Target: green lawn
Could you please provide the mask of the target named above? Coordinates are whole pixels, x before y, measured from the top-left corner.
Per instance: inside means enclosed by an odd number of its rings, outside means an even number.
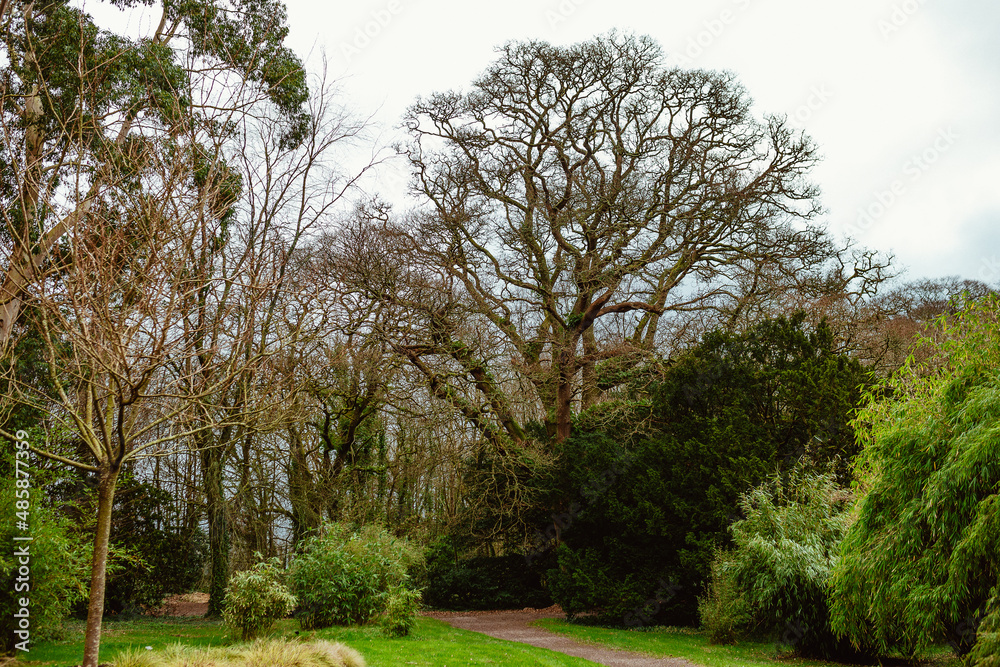
[[[733,646],[711,645],[704,633],[688,628],[658,628],[643,630],[621,630],[574,624],[560,619],[544,619],[534,622],[537,626],[568,636],[580,641],[651,654],[660,657],[680,657],[706,667],[772,667],[776,665],[791,667],[841,667],[840,663],[794,658],[780,652],[774,643],[744,642]],[[960,661],[947,650],[942,649],[928,658],[924,663],[936,667],[959,667]]]
[[[468,665],[576,667],[595,663],[522,644],[489,638],[480,634],[452,628],[443,622],[428,618],[419,618],[415,629],[409,637],[398,639],[386,638],[377,627],[332,628],[310,633],[297,633],[298,625],[294,620],[283,620],[276,625],[274,636],[324,639],[341,642],[359,651],[367,660],[369,667],[391,667],[406,665],[442,667]],[[572,637],[580,641],[667,657],[682,657],[705,667],[831,667],[836,663],[790,658],[778,653],[774,644],[744,642],[737,646],[714,646],[709,644],[704,634],[690,629],[660,628],[645,630],[620,630],[578,625],[555,619],[544,619],[536,622],[540,627]],[[169,619],[143,619],[126,622],[106,622],[102,640],[102,662],[112,662],[119,651],[148,646],[158,649],[177,643],[195,646],[219,646],[232,643],[228,633],[220,622],[173,618]],[[71,639],[34,645],[27,659],[21,658],[12,664],[26,666],[65,667],[78,664],[82,655],[83,623],[75,623],[70,626]],[[926,663],[935,667],[958,667],[959,661],[943,650]]]
[[[365,658],[369,667],[395,667],[399,665],[432,666],[436,667],[469,665],[569,667],[591,666],[595,663],[522,644],[489,638],[480,634],[452,628],[443,622],[421,617],[410,636],[399,639],[386,638],[376,627],[332,628],[300,635],[303,639],[318,638],[342,642],[359,651]],[[147,646],[158,649],[178,642],[191,645],[223,645],[230,642],[226,629],[217,622],[173,619],[144,619],[130,622],[106,622],[102,639],[101,662],[112,662],[119,651]],[[74,624],[71,629],[73,639],[33,645],[27,660],[19,658],[13,665],[59,667],[79,664],[82,653],[83,624]],[[275,636],[295,636],[298,626],[295,621],[285,620],[276,625]]]

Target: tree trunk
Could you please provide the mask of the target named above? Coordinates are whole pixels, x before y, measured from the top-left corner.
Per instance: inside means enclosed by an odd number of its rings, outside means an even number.
[[[206,617],[218,617],[222,613],[224,598],[229,576],[229,547],[227,515],[223,483],[223,448],[217,445],[205,447],[202,451],[202,458],[207,520],[209,525],[209,546],[211,573],[209,606]]]
[[[583,332],[582,337],[585,360],[582,365],[581,404],[582,409],[585,410],[596,405],[601,393],[598,383],[595,358],[598,350],[594,329],[591,325]]]
[[[109,469],[102,469],[100,473],[98,501],[98,514],[92,565],[92,572],[82,667],[98,667],[102,620],[104,609],[106,581],[106,570],[111,528],[112,509],[117,479],[120,468],[116,466]]]
[[[297,545],[304,539],[316,531],[323,515],[317,517],[310,499],[313,488],[313,481],[301,436],[293,426],[288,428],[290,450],[289,485],[289,500],[292,512],[292,532],[293,546]]]
[[[555,414],[556,442],[561,443],[569,437],[571,432],[571,424],[573,389],[573,378],[576,370],[575,365],[568,359],[564,358],[558,366]],[[565,357],[570,355],[562,355]]]

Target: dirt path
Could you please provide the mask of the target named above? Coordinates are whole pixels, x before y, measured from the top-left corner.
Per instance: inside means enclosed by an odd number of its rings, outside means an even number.
[[[458,628],[478,632],[493,637],[518,642],[549,649],[611,667],[696,667],[693,663],[677,658],[660,658],[578,642],[566,637],[529,625],[532,621],[542,618],[562,618],[561,612],[546,610],[525,610],[519,611],[485,612],[434,612],[425,614],[438,619]]]
[[[152,616],[169,616],[176,617],[203,616],[207,613],[209,597],[207,593],[196,592],[180,595],[173,595],[166,598],[163,605],[159,608],[150,610],[148,614]]]

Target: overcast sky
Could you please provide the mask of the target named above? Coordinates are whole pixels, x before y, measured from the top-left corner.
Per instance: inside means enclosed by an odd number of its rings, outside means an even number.
[[[815,140],[825,160],[813,173],[827,211],[824,221],[835,235],[849,234],[863,245],[894,254],[909,278],[955,275],[1000,283],[1000,23],[1000,8],[987,0],[704,0],[700,2],[619,0],[508,0],[488,3],[471,0],[356,0],[350,3],[321,0],[287,0],[291,47],[315,69],[324,53],[332,76],[341,79],[346,103],[360,114],[374,114],[386,141],[391,140],[403,111],[419,95],[466,86],[495,59],[494,47],[509,40],[542,39],[558,45],[579,42],[613,28],[653,36],[663,47],[670,64],[733,71],[755,100],[757,114],[785,114]],[[390,200],[400,201],[400,180],[389,178],[382,186]]]

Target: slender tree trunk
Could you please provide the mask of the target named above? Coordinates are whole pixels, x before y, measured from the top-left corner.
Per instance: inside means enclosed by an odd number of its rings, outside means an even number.
[[[113,501],[120,467],[115,466],[108,469],[102,469],[100,474],[98,498],[98,514],[92,565],[92,572],[82,667],[98,667],[102,620],[104,610],[106,581],[106,569],[110,538]]]
[[[207,446],[202,451],[203,474],[206,502],[206,510],[209,527],[209,546],[211,573],[209,606],[206,616],[217,617],[222,613],[224,598],[229,576],[229,547],[227,514],[223,483],[223,448],[219,446]]]
[[[567,378],[561,378],[559,384],[557,391],[556,420],[556,442],[562,442],[570,436],[571,432],[571,426],[572,382]]]

